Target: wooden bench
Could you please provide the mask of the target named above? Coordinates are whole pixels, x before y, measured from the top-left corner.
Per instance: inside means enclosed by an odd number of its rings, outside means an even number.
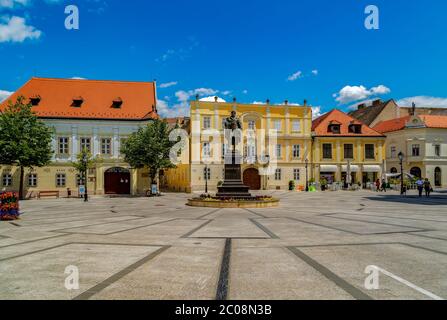
[[[38,195],[38,198],[41,199],[43,197],[54,197],[59,198],[60,196],[60,192],[58,191],[40,191]]]

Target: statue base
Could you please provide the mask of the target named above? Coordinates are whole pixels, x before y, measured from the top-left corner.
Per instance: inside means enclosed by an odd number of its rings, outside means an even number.
[[[235,150],[230,155],[225,156],[225,180],[222,186],[218,187],[218,192],[215,197],[222,198],[243,199],[252,197],[249,191],[249,187],[244,185],[242,181],[241,172],[241,167],[240,162],[242,158]]]

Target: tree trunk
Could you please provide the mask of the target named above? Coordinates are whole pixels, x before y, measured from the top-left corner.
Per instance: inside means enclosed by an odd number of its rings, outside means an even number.
[[[20,166],[20,176],[19,193],[19,199],[21,200],[25,200],[24,193],[24,167],[22,166]]]

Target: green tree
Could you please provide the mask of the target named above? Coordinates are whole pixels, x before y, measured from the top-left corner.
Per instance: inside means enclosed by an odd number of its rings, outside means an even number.
[[[170,151],[176,142],[169,141],[169,135],[171,131],[168,125],[165,121],[155,120],[145,127],[141,128],[135,133],[130,136],[128,140],[124,143],[122,151],[125,157],[125,161],[129,163],[134,168],[138,169],[147,168],[149,171],[150,184],[151,183],[156,185],[160,170],[172,168],[176,167],[170,160]]]
[[[96,167],[96,165],[99,161],[99,159],[94,158],[90,152],[86,149],[83,149],[77,156],[77,160],[76,162],[72,162],[71,164],[77,171],[81,176],[86,173],[88,169],[92,169]],[[82,178],[86,180],[86,178],[86,176]]]
[[[30,103],[26,103],[25,97],[19,96],[14,104],[10,102],[7,108],[2,113],[0,110],[0,163],[6,165],[12,165],[20,167],[20,177],[19,196],[22,201],[24,198],[24,176],[25,168],[42,167],[50,163],[53,152],[51,145],[52,130],[39,120],[35,113],[32,111],[32,107]]]

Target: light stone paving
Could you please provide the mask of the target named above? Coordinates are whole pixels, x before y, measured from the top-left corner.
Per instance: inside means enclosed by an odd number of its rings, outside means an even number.
[[[281,192],[272,193],[282,201],[279,208],[255,209],[229,209],[193,208],[185,205],[190,194],[167,194],[158,198],[92,198],[88,204],[76,199],[65,199],[22,202],[22,219],[14,223],[0,222],[0,300],[21,299],[217,299],[431,299],[422,293],[385,275],[380,275],[379,290],[368,290],[364,287],[367,266],[375,265],[405,280],[442,298],[447,298],[447,193],[435,193],[432,198],[402,197],[396,193],[382,194],[364,191],[357,192],[297,193]],[[79,270],[79,290],[66,290],[66,266],[76,266]]]

